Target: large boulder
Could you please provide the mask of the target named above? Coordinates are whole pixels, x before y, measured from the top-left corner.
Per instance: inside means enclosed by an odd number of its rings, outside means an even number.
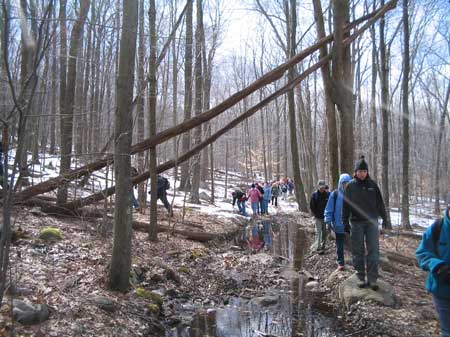
[[[377,282],[379,286],[379,290],[375,291],[369,288],[359,288],[357,284],[358,280],[357,275],[355,274],[350,277],[341,283],[338,291],[340,300],[343,301],[347,308],[350,308],[351,304],[352,304],[358,301],[372,301],[380,304],[386,306],[394,306],[395,302],[395,296],[393,288],[391,285],[379,279]]]
[[[13,299],[13,319],[18,322],[24,325],[31,325],[38,324],[48,319],[50,314],[48,307],[44,304],[33,304],[16,299]]]
[[[210,200],[211,200],[209,195],[205,192],[203,191],[199,193],[199,196],[200,200],[204,200],[205,201],[210,202]]]

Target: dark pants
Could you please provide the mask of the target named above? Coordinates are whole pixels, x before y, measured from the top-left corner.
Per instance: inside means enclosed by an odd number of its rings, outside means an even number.
[[[272,196],[272,200],[271,202],[273,206],[274,204],[276,208],[278,206],[277,199],[278,201],[278,196]]]
[[[441,328],[442,336],[443,337],[450,337],[450,299],[440,298],[442,297],[437,297],[433,295],[433,299],[435,304],[436,310],[438,314]]]
[[[336,239],[336,245],[337,261],[338,265],[344,266],[345,265],[344,254],[344,249],[345,233],[335,233]]]
[[[139,208],[139,204],[137,200],[134,195],[133,190],[131,194],[132,198],[132,204],[134,209],[135,207],[135,209]]]
[[[167,193],[160,193],[162,194],[158,194],[158,199],[160,199],[171,216],[173,214],[170,203],[169,202],[167,199]]]
[[[264,199],[262,198],[259,200],[259,204],[260,214],[265,214],[264,201]]]
[[[352,254],[353,260],[353,264],[357,272],[357,275],[360,280],[365,280],[366,272],[366,263],[367,265],[367,277],[369,283],[374,282],[378,279],[379,251],[379,234],[378,223],[370,220],[358,222],[354,221],[351,222],[352,227],[351,232]],[[366,248],[367,246],[367,256],[365,256]]]

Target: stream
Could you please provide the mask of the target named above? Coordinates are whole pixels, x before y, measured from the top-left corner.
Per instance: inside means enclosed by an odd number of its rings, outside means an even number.
[[[282,275],[289,280],[288,288],[284,287],[267,289],[263,297],[258,297],[247,299],[236,297],[230,299],[227,305],[221,307],[198,310],[194,316],[190,326],[184,326],[166,333],[166,337],[287,337],[295,336],[318,337],[345,336],[339,331],[338,322],[330,308],[320,302],[320,297],[306,290],[305,285],[311,281],[305,274],[301,272],[304,259],[310,247],[310,243],[306,232],[294,223],[277,223],[270,219],[262,219],[249,222],[237,237],[235,241],[247,244],[247,249],[253,254],[263,252],[277,258],[280,262]]]

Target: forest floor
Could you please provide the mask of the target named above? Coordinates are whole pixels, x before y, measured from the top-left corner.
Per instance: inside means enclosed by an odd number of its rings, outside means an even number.
[[[20,291],[14,296],[35,303],[44,303],[49,306],[51,314],[49,319],[37,325],[25,326],[11,320],[10,296],[6,297],[0,311],[0,336],[146,336],[197,336],[190,327],[199,311],[210,313],[230,305],[234,298],[249,300],[266,296],[274,289],[292,289],[292,278],[283,272],[285,264],[293,264],[280,251],[293,249],[282,245],[279,252],[265,248],[246,244],[246,238],[239,234],[248,220],[236,214],[211,214],[200,212],[194,207],[188,207],[184,223],[181,218],[181,210],[176,208],[174,218],[169,218],[163,207],[158,210],[159,224],[164,226],[175,225],[177,230],[222,234],[214,241],[198,242],[160,232],[157,243],[150,242],[146,232],[133,231],[131,287],[127,293],[111,292],[106,287],[107,272],[112,250],[112,220],[69,218],[49,216],[29,207],[15,207],[13,215],[16,234],[11,251],[11,281]],[[324,256],[307,252],[301,269],[318,282],[314,307],[323,307],[340,331],[335,333],[329,329],[328,334],[312,336],[439,336],[438,325],[431,298],[424,289],[425,274],[418,269],[414,262],[414,253],[420,237],[383,234],[380,242],[382,250],[407,257],[392,263],[390,270],[380,270],[381,278],[393,286],[397,300],[394,308],[360,301],[345,309],[337,294],[338,285],[353,273],[351,266],[330,280],[330,274],[336,275],[334,242],[330,242]],[[267,219],[279,227],[292,226],[304,229],[311,241],[314,234],[312,220],[309,215],[291,211],[278,213]],[[245,333],[214,334],[214,328],[202,326],[202,336],[286,336],[282,332],[267,334],[255,328]],[[61,241],[49,243],[39,239],[39,231],[46,226],[58,227],[64,237]],[[133,218],[141,222],[148,222],[148,216],[133,211]],[[308,335],[292,328],[293,336]]]

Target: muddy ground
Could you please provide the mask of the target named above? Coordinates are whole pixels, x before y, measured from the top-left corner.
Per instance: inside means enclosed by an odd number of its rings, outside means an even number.
[[[106,286],[106,274],[111,256],[112,240],[111,236],[112,220],[52,217],[26,208],[15,208],[14,213],[15,230],[20,229],[11,250],[11,281],[20,291],[12,297],[50,306],[50,319],[36,325],[25,326],[11,320],[10,296],[6,297],[0,311],[0,335],[46,336],[180,336],[191,325],[196,313],[226,306],[235,298],[247,300],[264,296],[272,289],[292,289],[292,277],[283,272],[290,264],[289,247],[279,246],[279,251],[256,245],[248,245],[242,235],[245,218],[221,218],[199,213],[189,208],[183,225],[179,209],[169,223],[182,230],[223,234],[217,240],[206,242],[198,242],[165,233],[159,233],[159,243],[148,242],[146,232],[134,231],[133,242],[133,269],[130,274],[131,288],[127,293],[110,292]],[[353,273],[351,266],[336,275],[334,242],[330,243],[324,255],[313,254],[306,250],[301,268],[318,281],[318,286],[312,296],[312,307],[323,308],[343,336],[439,336],[438,326],[431,298],[423,289],[425,274],[416,267],[413,256],[419,240],[410,236],[387,234],[381,236],[381,249],[406,257],[393,262],[389,271],[381,270],[381,278],[394,286],[397,301],[393,309],[371,303],[359,302],[346,309],[337,298],[337,288],[341,281]],[[279,227],[287,226],[305,229],[311,241],[314,234],[312,220],[307,214],[291,213],[278,215],[267,220]],[[59,228],[63,236],[62,241],[50,243],[39,239],[39,230],[48,226]],[[160,224],[168,227],[169,219],[163,209],[159,209]],[[134,218],[142,222],[148,221],[148,216],[134,212]],[[301,336],[303,332],[296,330],[292,335]],[[294,273],[301,271],[294,268]],[[333,271],[335,276],[330,280]]]

